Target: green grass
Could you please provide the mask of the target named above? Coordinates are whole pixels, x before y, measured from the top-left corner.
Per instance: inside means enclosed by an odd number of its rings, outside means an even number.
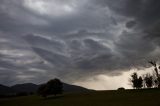
[[[85,93],[75,93],[63,94],[62,96],[56,97],[51,97],[47,99],[44,99],[38,96],[32,96],[20,97],[10,98],[0,99],[0,106],[160,106],[160,90],[156,89],[151,89],[149,90],[135,90],[117,91],[96,91]]]

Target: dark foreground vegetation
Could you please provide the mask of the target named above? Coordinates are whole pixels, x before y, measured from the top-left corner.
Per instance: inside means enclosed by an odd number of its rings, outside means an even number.
[[[114,91],[94,91],[83,93],[64,93],[63,95],[57,96],[51,96],[47,98],[45,98],[38,96],[34,95],[30,96],[19,97],[11,98],[6,98],[0,99],[0,106],[160,106],[160,99],[159,101],[160,95],[160,90],[158,89],[141,89],[139,90],[128,90],[118,91],[120,90]]]

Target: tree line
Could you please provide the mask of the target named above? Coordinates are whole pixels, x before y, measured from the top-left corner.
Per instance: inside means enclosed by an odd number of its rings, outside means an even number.
[[[149,62],[154,68],[154,74],[152,75],[148,73],[142,76],[138,76],[138,74],[136,72],[131,75],[130,83],[131,82],[132,83],[132,87],[135,89],[148,88],[160,88],[160,73],[159,75],[160,65],[159,67],[155,61],[149,61]]]

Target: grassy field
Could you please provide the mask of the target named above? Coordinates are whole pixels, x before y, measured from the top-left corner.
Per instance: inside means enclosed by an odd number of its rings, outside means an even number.
[[[35,96],[18,97],[12,98],[6,98],[0,99],[0,106],[160,106],[160,90],[156,89],[150,90],[135,90],[117,91],[97,91],[85,93],[73,93],[63,94],[62,96],[56,97],[52,97],[45,99],[35,95]]]

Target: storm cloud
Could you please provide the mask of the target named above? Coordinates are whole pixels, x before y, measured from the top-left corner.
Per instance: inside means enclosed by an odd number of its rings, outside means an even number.
[[[145,68],[148,60],[153,59],[159,60],[160,46],[159,39],[160,31],[160,1],[156,0],[1,0],[0,3],[0,83],[11,85],[15,83],[30,82],[41,83],[51,78],[57,77],[68,82],[75,82],[80,79],[86,78],[92,75],[104,74],[109,76],[114,75],[118,76],[122,72],[129,70],[134,67],[139,68]]]

